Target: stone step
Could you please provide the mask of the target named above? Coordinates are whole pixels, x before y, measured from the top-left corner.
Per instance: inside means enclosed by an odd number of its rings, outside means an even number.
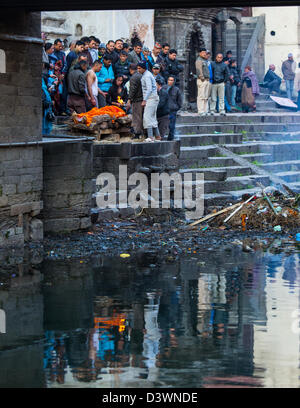
[[[300,141],[293,141],[269,142],[261,141],[256,143],[259,143],[261,153],[269,153],[272,157],[272,161],[281,161],[279,162],[290,160],[298,160],[300,157]]]
[[[194,192],[197,186],[205,187],[204,188],[204,194],[213,193],[223,193],[229,191],[247,190],[255,188],[257,182],[261,182],[264,186],[268,186],[270,182],[269,177],[265,176],[257,175],[250,175],[252,176],[230,177],[224,181],[204,180],[204,186],[202,182],[192,181],[184,182],[184,186],[185,185],[193,186]]]
[[[189,135],[198,134],[217,133],[215,132],[224,133],[230,133],[253,132],[270,132],[274,131],[291,132],[299,130],[299,124],[293,123],[281,124],[283,123],[256,123],[252,124],[246,123],[233,124],[227,123],[222,124],[218,123],[192,123],[188,124],[179,124],[175,127],[179,135]]]
[[[300,182],[300,171],[285,171],[277,173],[276,174],[276,175],[284,180],[289,183],[298,182]]]
[[[272,156],[271,154],[263,153],[250,153],[252,154],[248,154],[242,155],[242,158],[247,160],[250,162],[257,162],[260,164],[262,164],[266,162],[270,162],[272,160]]]
[[[182,148],[184,146],[194,146],[198,145],[199,146],[215,144],[222,144],[231,143],[229,144],[240,143],[242,140],[242,134],[230,134],[225,133],[221,134],[208,134],[184,135],[180,135],[181,144]]]
[[[261,166],[264,169],[269,172],[275,172],[273,173],[284,171],[296,171],[300,170],[300,160],[289,160],[291,161],[286,161],[265,163]]]
[[[255,187],[250,189],[232,190],[227,192],[227,193],[230,197],[233,200],[237,200],[241,198],[244,194],[248,194],[253,195],[260,193],[261,191],[260,187]],[[270,186],[269,187],[267,191],[270,192],[276,190],[274,187]],[[267,186],[269,185],[268,183]]]
[[[252,132],[251,134],[247,135],[248,141],[252,140],[259,141],[259,140],[264,141],[300,141],[300,132],[292,132],[288,133],[284,132],[274,132],[254,133]]]
[[[294,182],[296,183],[291,183],[289,186],[294,192],[299,193],[300,193],[300,182]]]
[[[182,173],[204,173],[206,179],[208,180],[210,176],[210,172],[222,173],[226,172],[226,177],[237,177],[249,175],[253,174],[251,168],[244,166],[240,166],[236,165],[238,166],[218,167],[208,167],[204,166],[197,168],[192,168],[180,169],[179,172]],[[216,174],[217,178],[214,180],[220,180],[221,174]],[[208,174],[208,176],[205,175]]]
[[[253,153],[260,153],[259,146],[257,143],[244,143],[242,144],[235,144],[237,145],[231,144],[226,144],[226,148],[227,148],[236,154],[243,155]]]
[[[190,168],[186,169],[180,169],[178,172],[184,176],[184,174],[189,173],[194,174],[192,175],[199,174],[203,174],[205,182],[206,181],[224,181],[227,177],[227,172],[226,168],[221,169],[217,168],[199,168],[195,169]]]
[[[254,113],[245,114],[241,113],[232,113],[225,116],[221,116],[219,115],[202,117],[195,113],[183,112],[177,116],[177,124],[202,123],[218,123],[222,124],[227,123],[246,123],[250,124],[263,123],[269,123],[273,124],[280,123],[284,124],[287,123],[298,123],[300,126],[300,114],[296,113],[292,113],[288,114],[284,113],[269,113],[265,115]]]
[[[191,159],[195,158],[196,159],[207,158],[210,156],[214,156],[217,152],[217,148],[213,146],[209,145],[210,146],[202,146],[184,147],[180,147],[180,160],[183,159]]]

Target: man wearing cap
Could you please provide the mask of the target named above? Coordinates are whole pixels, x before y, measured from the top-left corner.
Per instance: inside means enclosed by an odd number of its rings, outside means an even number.
[[[282,67],[283,79],[285,80],[286,86],[287,98],[292,99],[293,94],[294,82],[295,74],[296,64],[293,58],[293,54],[289,52],[287,60],[283,62]]]
[[[210,96],[211,88],[210,77],[210,73],[209,68],[207,62],[207,50],[204,48],[200,48],[199,52],[199,56],[196,61],[197,89],[198,87],[197,102],[198,114],[202,116],[207,115],[208,107],[208,100]]]
[[[100,43],[98,50],[98,58],[103,64],[103,57],[106,51],[106,44],[104,43]]]
[[[157,91],[159,96],[159,103],[157,109],[157,116],[159,132],[162,139],[166,138],[168,134],[169,130],[169,117],[170,113],[169,100],[169,95],[167,86],[165,86],[165,84],[164,80],[157,77],[156,80],[157,87]]]
[[[132,133],[134,134],[134,138],[139,138],[143,133],[143,107],[142,105],[143,97],[141,81],[142,76],[137,70],[137,64],[130,64],[129,69],[130,74],[129,91],[129,95],[128,104],[131,105],[132,111]]]
[[[150,49],[148,47],[144,46],[142,50],[141,57],[142,55],[142,60],[146,62],[147,69],[150,71],[151,71],[154,64],[154,61],[151,55]]]
[[[142,76],[141,80],[143,96],[142,106],[144,106],[143,126],[147,131],[148,137],[145,141],[154,141],[153,134],[156,140],[161,140],[158,128],[157,115],[157,108],[159,101],[159,97],[157,93],[157,89],[156,82],[152,74],[147,70],[145,61],[138,63],[138,71]]]
[[[163,80],[163,85],[167,84],[166,83],[165,80],[161,74],[160,71],[160,65],[156,63],[155,63],[152,68],[152,73],[155,79],[155,80],[160,79],[162,82]]]

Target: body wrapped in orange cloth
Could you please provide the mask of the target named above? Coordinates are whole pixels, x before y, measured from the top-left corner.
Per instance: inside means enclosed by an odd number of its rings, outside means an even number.
[[[116,106],[106,106],[102,108],[94,108],[87,112],[79,114],[74,114],[73,113],[72,118],[75,123],[83,123],[87,125],[85,126],[90,126],[91,123],[94,116],[109,115],[112,119],[113,121],[118,118],[121,117],[126,116],[126,113],[120,108]]]

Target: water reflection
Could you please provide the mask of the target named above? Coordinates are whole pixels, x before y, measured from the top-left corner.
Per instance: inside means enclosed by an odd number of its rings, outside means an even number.
[[[273,242],[270,250],[245,253],[238,246],[195,254],[176,263],[159,262],[151,256],[144,256],[142,262],[133,263],[127,260],[97,257],[84,261],[48,261],[39,266],[43,277],[42,288],[37,289],[40,303],[34,307],[35,314],[39,310],[39,322],[43,314],[44,340],[44,353],[38,354],[40,368],[40,382],[31,380],[33,386],[64,387],[227,387],[299,387],[299,333],[292,331],[293,318],[290,313],[299,308],[299,283],[300,267],[299,254],[293,245],[283,247]],[[23,354],[31,356],[30,346],[23,345]],[[14,387],[14,374],[5,380]],[[1,365],[0,384],[3,384],[4,373]],[[9,354],[4,345],[0,356]],[[18,293],[18,301],[22,303],[23,293]],[[18,371],[18,366],[12,359],[10,363]],[[32,367],[25,366],[23,370],[30,372]],[[37,324],[27,321],[29,327]]]

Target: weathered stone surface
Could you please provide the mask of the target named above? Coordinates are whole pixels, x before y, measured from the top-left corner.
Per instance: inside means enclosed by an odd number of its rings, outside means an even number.
[[[46,232],[61,233],[65,233],[80,229],[80,222],[81,222],[80,218],[66,218],[62,219],[60,218],[58,219],[48,219],[44,221],[44,231]]]
[[[34,242],[40,242],[42,241],[44,236],[43,229],[43,223],[41,220],[37,219],[33,219],[30,224],[30,239]]]

